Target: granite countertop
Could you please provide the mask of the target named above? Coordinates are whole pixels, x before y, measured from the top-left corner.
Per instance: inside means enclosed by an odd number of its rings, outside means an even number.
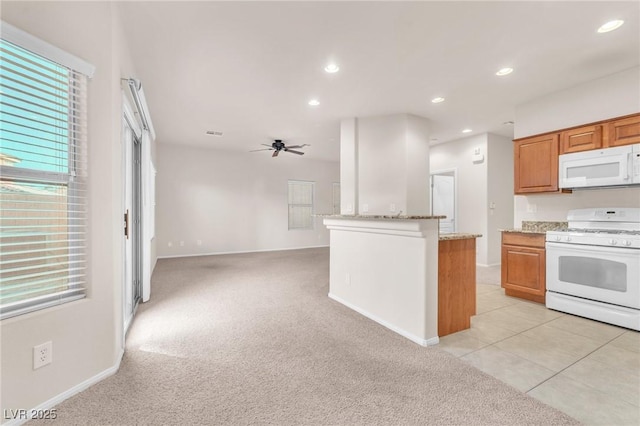
[[[505,232],[530,233],[543,234],[548,231],[565,230],[569,227],[567,222],[538,221],[522,221],[522,228],[499,229],[500,231]]]
[[[411,220],[434,219],[445,219],[446,216],[434,216],[406,215],[352,215],[330,214],[317,214],[313,216],[326,218],[345,219],[388,219]]]
[[[469,239],[474,238],[478,238],[482,237],[482,234],[460,233],[446,233],[444,234],[440,234],[439,236],[439,241],[448,240]]]

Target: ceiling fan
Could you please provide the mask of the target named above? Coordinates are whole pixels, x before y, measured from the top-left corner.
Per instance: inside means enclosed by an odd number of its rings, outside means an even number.
[[[304,155],[304,152],[294,150],[293,148],[302,148],[306,146],[310,146],[309,144],[295,145],[286,146],[281,140],[277,139],[270,145],[266,144],[262,144],[263,146],[267,146],[268,148],[253,150],[249,152],[263,151],[274,150],[272,157],[277,157],[281,151],[292,153],[299,155]]]

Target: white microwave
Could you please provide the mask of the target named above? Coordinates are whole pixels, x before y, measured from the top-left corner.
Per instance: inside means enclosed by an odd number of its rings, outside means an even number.
[[[640,185],[640,143],[622,146],[559,155],[559,187],[572,189],[581,188],[595,188],[636,185]]]

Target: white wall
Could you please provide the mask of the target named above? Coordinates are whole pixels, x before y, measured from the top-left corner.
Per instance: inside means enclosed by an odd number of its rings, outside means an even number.
[[[332,184],[339,181],[339,163],[313,160],[293,155],[283,154],[273,159],[268,152],[240,153],[159,143],[157,147],[157,184],[156,229],[157,251],[160,257],[215,253],[283,249],[329,245],[329,234],[320,217],[315,219],[315,230],[288,230],[288,180],[315,181],[315,211],[319,214],[332,214]]]
[[[518,138],[629,114],[640,112],[640,68],[636,67],[631,69],[548,95],[516,107],[516,118],[514,132]],[[514,227],[520,227],[523,220],[565,221],[568,210],[576,208],[599,207],[640,207],[640,188],[609,189],[582,191],[576,191],[572,194],[555,194],[521,195],[515,196],[514,209]],[[528,213],[527,206],[536,211]]]
[[[480,233],[484,236],[476,240],[477,262],[481,264],[487,264],[487,174],[487,134],[482,134],[454,141],[431,146],[430,153],[430,169],[432,173],[440,170],[457,169],[457,223],[456,228],[458,232],[475,233]],[[485,156],[485,161],[478,163],[472,163],[473,152],[478,147]]]
[[[340,212],[345,215],[354,214],[358,214],[358,165],[357,134],[357,118],[341,120],[341,127],[340,154],[340,199],[341,205]]]
[[[105,2],[2,2],[2,15],[3,20],[95,65],[97,71],[88,85],[89,180],[88,185],[89,219],[89,265],[87,273],[88,294],[85,299],[2,321],[1,350],[1,410],[30,409],[117,365],[122,349],[122,196],[120,132],[121,126],[121,97],[120,74],[132,72],[132,62],[124,48],[125,40],[121,33],[115,5]],[[32,370],[32,347],[47,341],[53,341],[53,363],[38,370]]]
[[[487,255],[486,264],[493,265],[501,263],[501,233],[499,229],[512,228],[514,217],[514,165],[513,144],[512,139],[489,133],[487,143],[488,148],[487,161],[487,203],[488,209],[486,234],[487,238]]]
[[[346,119],[341,122],[341,174],[345,179],[342,184],[341,212],[347,214],[354,213],[366,215],[385,215],[402,213],[404,215],[429,215],[429,154],[428,119],[408,114],[395,114],[393,115]],[[348,208],[355,205],[353,212]]]
[[[640,111],[640,67],[636,67],[538,98],[515,107],[514,138],[520,138],[620,116],[636,113]]]

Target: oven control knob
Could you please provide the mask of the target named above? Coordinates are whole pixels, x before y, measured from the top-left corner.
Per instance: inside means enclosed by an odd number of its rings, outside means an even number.
[[[613,239],[610,239],[609,242],[611,245],[617,245],[617,241]]]
[[[622,240],[621,243],[622,245],[629,246],[632,244],[630,240]]]
[[[561,240],[561,236],[555,236],[555,241],[560,241]]]
[[[566,236],[565,239],[565,241],[569,242],[571,241],[571,237],[570,236]]]

